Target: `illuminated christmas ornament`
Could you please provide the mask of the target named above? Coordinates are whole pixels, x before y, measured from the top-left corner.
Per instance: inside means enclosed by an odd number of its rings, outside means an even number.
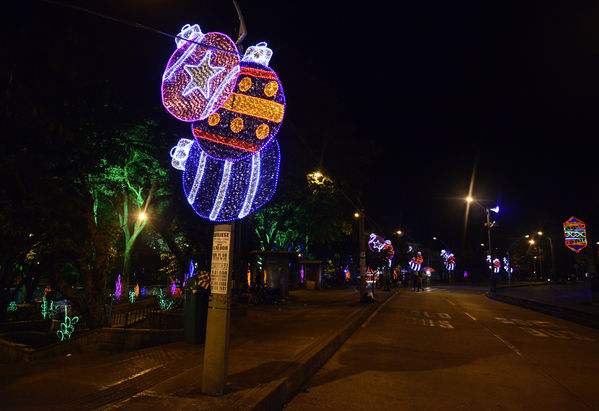
[[[177,48],[169,60],[162,78],[162,96],[163,104],[169,113],[180,120],[190,122],[204,119],[217,110],[229,97],[234,87],[240,69],[239,65],[240,59],[236,45],[229,37],[221,33],[212,32],[203,34],[198,25],[185,25],[176,40]]]
[[[240,72],[233,92],[220,108],[205,120],[193,122],[192,131],[200,146],[209,156],[219,159],[232,161],[242,159],[252,155],[267,146],[277,133],[283,120],[285,105],[285,97],[282,86],[277,75],[268,65],[273,51],[267,47],[263,41],[255,46],[249,47],[242,59]]]
[[[500,272],[501,268],[501,262],[498,258],[494,258],[496,259],[493,259],[493,272],[497,274],[498,273]]]
[[[417,252],[416,256],[415,256],[411,259],[409,263],[410,267],[413,271],[420,271],[421,265],[423,262],[423,258],[421,252]]]
[[[263,205],[271,198],[275,191],[277,183],[280,159],[279,147],[277,141],[273,140],[268,146],[250,157],[238,161],[218,160],[208,155],[199,146],[197,142],[190,144],[180,141],[177,147],[172,149],[170,154],[181,155],[185,160],[178,159],[179,163],[184,167],[183,180],[183,187],[188,202],[197,214],[212,221],[225,221],[243,218]]]
[[[490,255],[487,255],[486,260],[487,263],[490,270],[494,269],[493,268],[493,264],[492,259]]]
[[[448,271],[453,271],[455,268],[455,256],[450,252],[445,250],[441,250],[441,256],[443,257],[445,266]]]
[[[385,239],[380,236],[374,233],[371,233],[368,241],[369,249],[373,252],[381,252],[385,246]]]
[[[513,268],[511,267],[508,259],[506,258],[508,257],[504,257],[503,260],[504,265],[504,269],[506,272],[506,273],[510,274],[513,272]]]

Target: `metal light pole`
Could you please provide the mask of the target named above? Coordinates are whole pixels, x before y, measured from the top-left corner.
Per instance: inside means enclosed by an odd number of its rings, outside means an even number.
[[[366,241],[364,233],[364,214],[363,210],[359,210],[361,211],[355,213],[354,217],[358,218],[359,244],[359,255],[360,277],[360,302],[365,302],[367,297],[366,282]]]

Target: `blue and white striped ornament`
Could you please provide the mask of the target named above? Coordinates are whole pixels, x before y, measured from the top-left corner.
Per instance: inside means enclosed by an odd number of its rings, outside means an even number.
[[[217,159],[210,156],[200,148],[198,142],[186,139],[181,139],[176,147],[171,150],[172,164],[175,168],[183,170],[183,187],[188,202],[199,216],[218,222],[244,218],[270,200],[276,189],[280,160],[280,153],[278,143],[275,138],[260,151],[242,160],[234,161]]]

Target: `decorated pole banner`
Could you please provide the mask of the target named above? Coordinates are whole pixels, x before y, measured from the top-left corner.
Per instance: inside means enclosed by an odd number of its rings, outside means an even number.
[[[564,231],[565,245],[572,250],[577,253],[587,246],[586,226],[584,222],[573,216],[563,223]]]
[[[180,120],[190,122],[204,119],[217,110],[229,97],[232,92],[240,69],[239,65],[240,59],[236,45],[229,37],[221,33],[212,32],[204,34],[197,25],[185,25],[176,40],[177,48],[169,60],[162,78],[162,96],[163,104],[169,113]]]
[[[268,145],[277,133],[283,119],[285,107],[285,97],[282,86],[276,73],[268,65],[273,52],[264,41],[255,46],[249,47],[242,59],[240,73],[233,92],[220,108],[205,120],[193,122],[192,131],[202,149],[210,156],[218,159],[234,161],[245,158],[254,154]]]

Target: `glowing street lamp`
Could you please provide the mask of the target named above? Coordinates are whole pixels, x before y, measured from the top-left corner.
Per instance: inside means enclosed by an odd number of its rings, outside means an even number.
[[[138,218],[140,221],[144,221],[148,217],[146,213],[144,212],[140,212],[138,216]]]

